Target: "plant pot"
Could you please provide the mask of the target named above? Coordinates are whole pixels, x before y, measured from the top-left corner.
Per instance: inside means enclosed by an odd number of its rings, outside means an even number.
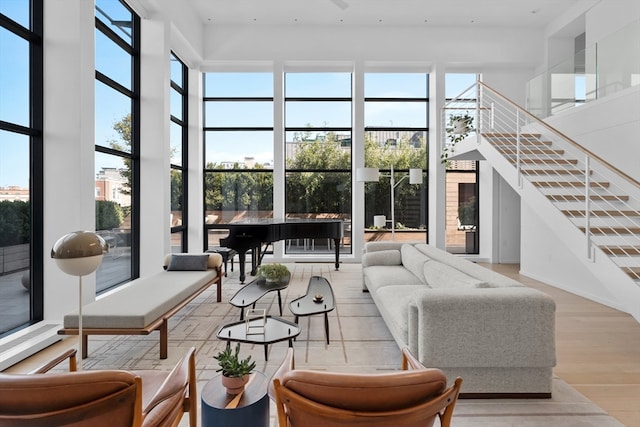
[[[466,120],[462,119],[458,119],[453,122],[453,133],[456,134],[461,134],[468,133],[469,129],[468,125]]]
[[[236,395],[244,390],[245,386],[249,380],[250,375],[248,374],[241,377],[229,377],[222,375],[221,378],[222,385],[226,388],[228,394],[232,395]]]

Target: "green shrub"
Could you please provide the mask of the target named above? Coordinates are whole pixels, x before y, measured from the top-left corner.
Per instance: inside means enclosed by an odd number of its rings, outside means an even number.
[[[30,205],[28,201],[6,201],[0,201],[0,246],[8,246],[22,244],[30,242]]]
[[[119,204],[111,201],[96,201],[96,230],[102,230],[115,228],[119,227],[123,220],[124,216],[123,211]]]

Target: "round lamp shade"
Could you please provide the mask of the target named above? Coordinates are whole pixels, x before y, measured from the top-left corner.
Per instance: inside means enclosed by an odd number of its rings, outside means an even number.
[[[82,276],[87,275],[95,271],[101,263],[104,254],[108,253],[108,246],[103,238],[92,232],[86,231],[77,231],[68,234],[60,238],[54,245],[51,252],[51,256],[62,271],[68,274],[76,276]]]

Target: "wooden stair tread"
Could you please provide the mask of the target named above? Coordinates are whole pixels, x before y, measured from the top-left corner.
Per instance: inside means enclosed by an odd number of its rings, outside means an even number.
[[[537,155],[541,154],[554,155],[560,155],[564,154],[564,150],[547,149],[537,148],[527,148],[519,150],[521,155],[528,155],[533,154]],[[503,154],[513,155],[517,155],[517,148],[512,145],[507,146],[495,146],[495,148]]]
[[[527,169],[521,168],[521,173],[528,175],[584,175],[584,171],[576,170],[540,169]],[[594,173],[591,170],[590,174]]]
[[[640,234],[640,227],[617,227],[602,226],[598,227],[591,227],[589,231],[593,234],[617,235]],[[585,227],[578,227],[583,232],[585,232]]]
[[[640,246],[602,246],[601,248],[606,254],[613,255],[625,255],[640,256]]]
[[[585,182],[573,181],[538,181],[536,182],[531,182],[534,186],[543,188],[562,187],[572,187],[585,188]],[[590,182],[590,187],[606,188],[610,187],[608,182]]]
[[[559,202],[566,201],[585,201],[585,195],[572,195],[568,194],[566,195],[547,195],[546,197],[551,200]],[[590,200],[597,201],[628,201],[629,197],[625,195],[624,196],[616,195],[590,195]]]
[[[539,159],[521,158],[519,162],[526,164],[545,164],[556,165],[554,164],[561,165],[569,165],[567,164],[573,165],[577,164],[577,160],[573,159],[561,159],[563,158],[555,159]],[[516,159],[511,158],[507,159],[512,163],[516,163]]]
[[[623,267],[623,271],[632,278],[638,280],[636,279],[640,279],[640,267]]]
[[[619,211],[613,210],[614,211],[599,210],[595,210],[590,212],[590,216],[597,217],[614,217],[627,216],[625,217],[634,216],[640,216],[640,212],[631,210],[623,210]],[[584,217],[584,210],[562,210],[562,213],[568,216],[573,217]]]

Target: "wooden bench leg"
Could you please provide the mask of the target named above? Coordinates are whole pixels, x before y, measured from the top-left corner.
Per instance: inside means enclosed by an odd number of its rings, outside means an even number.
[[[85,360],[88,356],[88,335],[84,334],[82,334],[82,337],[78,339],[82,339],[82,353],[81,357]]]
[[[159,331],[160,333],[160,359],[166,359],[168,355],[168,319],[164,318]]]
[[[222,283],[221,276],[218,281],[214,283],[217,285],[217,302],[221,302],[222,298]]]

